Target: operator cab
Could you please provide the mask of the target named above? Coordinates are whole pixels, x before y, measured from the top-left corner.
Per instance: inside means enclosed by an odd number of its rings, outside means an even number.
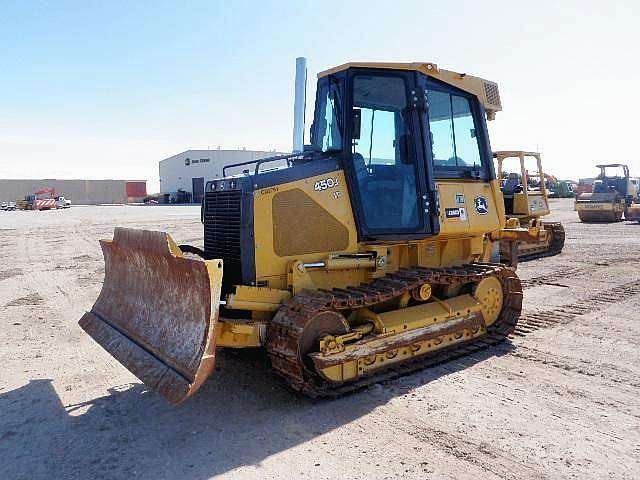
[[[503,194],[505,209],[505,214],[517,217],[543,216],[549,213],[547,199],[548,179],[555,179],[543,172],[540,154],[536,152],[514,151],[498,151],[493,153],[497,164],[497,173],[501,181],[501,189]]]
[[[434,178],[486,182],[495,178],[485,121],[486,112],[477,96],[421,71],[415,64],[402,64],[405,68],[381,68],[383,64],[361,67],[357,64],[347,64],[319,75],[310,151],[340,156],[346,172],[357,222],[359,237],[363,239],[420,238],[439,233],[439,207]]]
[[[622,164],[607,164],[603,165],[596,165],[601,170],[594,185],[593,193],[602,193],[617,192],[623,196],[631,195],[629,184],[629,171],[627,166]]]

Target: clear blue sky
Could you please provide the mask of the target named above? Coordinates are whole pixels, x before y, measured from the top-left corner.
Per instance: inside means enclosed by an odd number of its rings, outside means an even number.
[[[157,188],[157,160],[190,148],[246,148],[287,150],[291,148],[294,57],[308,56],[310,80],[308,100],[311,104],[316,72],[350,60],[403,61],[432,61],[446,68],[478,75],[499,82],[504,109],[490,125],[493,148],[541,148],[548,171],[562,177],[590,176],[595,163],[606,161],[629,162],[633,173],[640,176],[640,156],[637,150],[640,109],[640,2],[592,1],[483,2],[370,1],[362,2],[306,1],[214,2],[0,1],[0,178],[146,178],[152,191]]]

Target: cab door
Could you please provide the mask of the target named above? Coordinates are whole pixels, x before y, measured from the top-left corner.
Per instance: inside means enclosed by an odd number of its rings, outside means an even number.
[[[348,161],[355,210],[360,238],[369,240],[394,238],[413,239],[437,234],[439,225],[433,197],[434,186],[425,157],[421,119],[424,114],[419,107],[415,73],[409,71],[374,69],[350,69],[349,84],[351,121],[347,122],[351,144]]]
[[[420,83],[426,92],[427,106],[424,121],[427,158],[434,172],[429,176],[437,181],[440,210],[440,227],[443,234],[464,234],[491,231],[499,228],[504,217],[502,196],[496,197],[490,183],[495,177],[492,160],[492,154],[481,104],[475,96],[427,76],[420,76]]]

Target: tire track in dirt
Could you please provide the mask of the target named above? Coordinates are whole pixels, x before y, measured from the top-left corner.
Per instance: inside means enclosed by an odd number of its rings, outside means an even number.
[[[397,422],[393,427],[407,434],[419,442],[432,446],[454,457],[477,467],[500,478],[509,479],[515,478],[544,479],[544,475],[533,468],[524,464],[520,458],[494,446],[487,442],[476,442],[464,436],[430,427],[426,425],[416,425],[411,423]],[[388,428],[387,424],[384,428]]]
[[[29,293],[28,295],[15,299],[7,303],[4,307],[8,308],[9,307],[34,306],[41,305],[45,303],[45,299],[37,293]]]
[[[505,354],[524,360],[549,366],[570,372],[573,372],[593,377],[599,377],[615,383],[640,388],[640,378],[633,372],[615,365],[600,363],[596,364],[583,359],[571,358],[549,353],[522,345],[518,345],[517,349],[505,352]]]
[[[590,275],[599,270],[611,266],[626,264],[640,263],[640,257],[619,257],[614,259],[604,260],[600,260],[595,262],[587,263],[582,266],[569,266],[561,267],[549,273],[536,276],[526,279],[520,279],[523,289],[529,288],[542,285],[550,285],[555,286],[567,287],[569,286],[556,283],[563,279],[579,277],[586,275]]]
[[[588,271],[592,271],[592,268],[582,267],[567,267],[555,271],[545,275],[541,275],[527,279],[521,280],[522,287],[524,289],[542,285],[549,285],[566,287],[568,286],[555,283],[559,280],[571,277],[585,275]]]
[[[20,268],[11,268],[7,270],[0,271],[0,281],[10,279],[10,278],[18,276],[23,275],[24,271]]]
[[[640,280],[634,280],[606,290],[601,291],[593,295],[568,304],[545,310],[537,311],[521,315],[513,336],[524,336],[539,329],[548,328],[569,323],[579,317],[599,309],[605,306],[623,301],[640,293]]]
[[[567,357],[519,345],[517,349],[507,349],[503,346],[495,346],[500,355],[509,356],[535,364],[558,369],[563,371],[600,379],[616,384],[632,388],[640,387],[640,382],[636,373],[622,367],[607,363],[595,363],[584,359]],[[547,384],[551,389],[547,392],[550,400],[553,395],[569,395],[573,397],[577,396],[586,401],[590,402],[594,408],[609,408],[635,419],[640,419],[640,413],[633,403],[626,403],[598,394],[590,389],[574,390],[567,388],[566,392],[558,393],[558,384],[545,382],[538,378],[538,385]],[[446,364],[441,367],[451,373],[469,368],[476,364],[481,363],[482,359],[469,356],[453,361],[453,368],[448,370]],[[504,377],[520,376],[514,373],[513,368],[496,362],[489,368],[504,371]],[[526,392],[530,394],[541,395],[528,388],[529,380],[523,380],[527,383],[522,385],[509,387],[514,391]],[[483,371],[475,376],[482,381],[487,381]],[[507,386],[498,381],[490,381],[495,385]],[[614,435],[609,432],[598,432],[608,436]],[[520,372],[522,377],[528,377]]]

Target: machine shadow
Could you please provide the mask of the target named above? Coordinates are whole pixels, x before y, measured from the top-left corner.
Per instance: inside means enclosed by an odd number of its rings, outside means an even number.
[[[225,355],[223,359],[223,371],[213,376],[196,396],[180,406],[172,406],[140,384],[132,384],[111,389],[107,395],[76,405],[63,405],[50,380],[32,380],[24,386],[0,395],[0,456],[3,460],[3,478],[13,479],[64,478],[178,478],[190,480],[205,479],[244,466],[258,467],[265,458],[309,441],[364,416],[393,398],[404,395],[439,378],[469,367],[488,358],[508,353],[514,347],[508,343],[333,400],[311,400],[292,393],[270,371],[264,361],[257,357],[243,358]]]

